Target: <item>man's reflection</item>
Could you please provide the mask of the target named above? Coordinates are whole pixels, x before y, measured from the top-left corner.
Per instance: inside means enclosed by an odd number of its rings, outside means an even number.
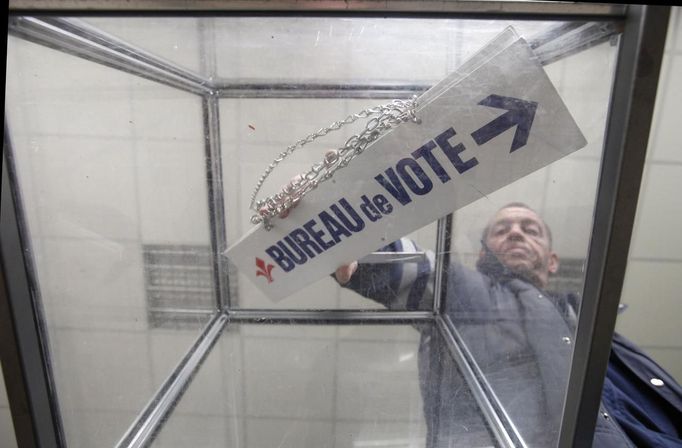
[[[503,405],[507,409],[523,438],[531,445],[545,446],[556,440],[569,365],[570,347],[564,340],[572,335],[566,313],[569,307],[565,298],[551,297],[543,292],[551,274],[557,271],[560,261],[552,250],[550,229],[533,210],[521,203],[511,203],[499,210],[485,228],[476,271],[455,263],[451,265],[446,284],[448,294],[445,311],[456,326],[470,351]],[[457,368],[443,363],[447,356],[442,345],[434,346],[436,330],[431,327],[422,330],[419,365],[421,386],[426,420],[429,427],[429,438],[435,446],[449,446],[455,440],[472,444],[483,441],[483,435],[471,432],[480,418],[479,413],[471,408],[474,404],[458,402],[456,395],[465,385]],[[424,309],[423,302],[432,300],[433,256],[429,255],[421,264],[348,265],[340,267],[336,273],[337,280],[346,286],[393,309]],[[403,252],[417,249],[412,242],[403,239],[390,244],[387,250]]]
[[[558,270],[559,259],[552,249],[552,236],[549,227],[534,210],[522,203],[510,203],[499,210],[484,229],[476,271],[451,262],[445,285],[447,293],[444,312],[453,322],[493,390],[528,446],[556,446],[570,365],[577,299],[574,294],[550,294],[545,291],[551,274]],[[437,331],[431,326],[422,329],[419,361],[420,381],[429,436],[429,446],[481,446],[486,444],[478,412],[473,409],[471,401],[458,400],[458,393],[465,385],[459,372],[449,361],[442,344],[435,344]],[[428,258],[418,264],[362,264],[355,262],[339,267],[334,275],[339,283],[392,309],[425,310],[425,301],[431,301],[434,276],[434,254],[428,254]],[[620,420],[620,412],[615,408],[610,419],[607,412],[599,413],[594,446],[635,446],[615,420]],[[640,363],[629,363],[627,368],[633,375],[656,368],[657,375],[667,375],[652,361],[644,366],[645,355],[615,335],[612,357],[626,358],[634,352]],[[410,240],[401,239],[381,250],[401,252],[418,250]],[[680,415],[674,404],[661,424]],[[612,385],[607,379],[605,390]],[[613,407],[620,408],[619,403],[613,403]],[[646,386],[633,383],[633,387]]]

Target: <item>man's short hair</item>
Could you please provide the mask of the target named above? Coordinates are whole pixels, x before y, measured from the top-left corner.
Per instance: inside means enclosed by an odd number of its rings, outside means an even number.
[[[546,231],[548,238],[549,242],[549,246],[551,249],[553,240],[551,230],[550,228],[541,216],[532,208],[526,204],[522,202],[511,202],[499,208],[496,212],[495,215],[502,210],[509,208],[523,208],[528,210],[536,214],[540,219]],[[484,245],[487,239],[490,228],[490,221],[483,230],[481,241]]]

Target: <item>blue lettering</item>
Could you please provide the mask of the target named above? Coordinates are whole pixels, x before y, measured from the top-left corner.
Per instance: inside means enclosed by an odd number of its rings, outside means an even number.
[[[374,178],[397,200],[403,205],[411,202],[412,200],[407,193],[395,172],[392,168],[388,168],[385,172],[389,179],[387,180],[381,173]]]
[[[297,256],[293,254],[281,239],[277,244],[287,256],[297,264],[302,264],[307,261],[307,257],[305,253],[295,244],[289,236],[285,236],[284,240],[293,250]]]
[[[456,134],[452,126],[435,138],[435,140],[438,145],[446,155],[456,169],[461,174],[479,164],[478,163],[477,159],[473,157],[466,161],[462,161],[459,155],[462,152],[467,148],[461,143],[459,143],[453,147],[448,140]]]
[[[346,228],[354,232],[357,232],[361,230],[365,227],[365,223],[357,213],[347,201],[344,197],[338,201],[343,207],[353,220],[355,222],[351,222],[348,218],[339,208],[336,204],[332,205],[330,208],[341,221]]]
[[[390,203],[386,197],[381,194],[378,194],[373,197],[372,201],[376,207],[381,213],[385,214],[389,214],[393,211],[393,207]]]
[[[366,195],[361,195],[362,202],[360,205],[360,210],[366,215],[370,221],[375,222],[382,217],[381,213],[373,206],[369,199]]]
[[[295,265],[289,258],[285,256],[281,249],[274,245],[265,250],[265,251],[286,273],[294,269]]]
[[[321,254],[323,251],[315,242],[311,241],[309,234],[298,227],[288,234],[291,239],[306,253],[309,258],[314,258],[316,254]]]
[[[411,158],[404,158],[399,161],[398,162],[396,167],[399,174],[408,186],[415,194],[422,195],[429,193],[432,189],[433,185],[430,179],[415,160]],[[416,177],[421,183],[421,187],[407,170],[408,166]]]
[[[351,232],[350,232],[337,221],[330,215],[326,211],[322,211],[319,215],[320,219],[327,229],[330,235],[337,244],[341,240],[341,235],[348,237],[352,236]]]
[[[432,141],[430,141],[424,145],[410,154],[416,159],[423,157],[434,172],[436,174],[437,174],[442,183],[445,183],[451,179],[446,171],[433,154],[432,151],[437,145]]]
[[[327,250],[335,245],[335,241],[326,241],[321,238],[325,235],[323,231],[312,228],[318,223],[314,220],[310,220],[303,225],[304,229],[308,232],[319,245],[323,250]]]

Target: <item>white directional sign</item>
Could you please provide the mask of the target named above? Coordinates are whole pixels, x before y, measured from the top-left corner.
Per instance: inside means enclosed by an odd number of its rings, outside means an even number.
[[[268,231],[258,225],[224,254],[271,299],[279,300],[332,272],[340,265],[357,259],[415,230],[585,146],[585,139],[527,43],[508,30],[499,36],[457,71],[424,94],[418,101],[417,116],[422,123],[405,122],[392,130],[375,142],[346,168],[336,172],[333,178],[308,194],[286,219],[273,219],[274,227]]]

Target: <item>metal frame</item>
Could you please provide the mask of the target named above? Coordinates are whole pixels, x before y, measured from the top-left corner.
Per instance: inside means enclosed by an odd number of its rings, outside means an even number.
[[[520,447],[525,448],[527,445],[486,379],[456,328],[448,316],[439,315],[436,319],[437,328],[443,336],[454,359],[481,410],[483,415],[501,446],[506,447]]]
[[[229,282],[227,271],[227,264],[222,254],[227,248],[227,238],[226,234],[222,177],[222,165],[220,135],[219,101],[215,93],[211,92],[210,94],[202,96],[202,108],[205,137],[206,171],[211,241],[214,269],[214,284],[217,307],[220,310],[230,307]]]
[[[46,17],[42,18],[10,16],[9,21],[9,29],[10,33],[34,42],[95,62],[188,92],[198,94],[211,94],[208,80],[161,59],[129,45],[77,21]]]
[[[437,226],[436,243],[436,251],[434,289],[433,310],[434,314],[438,315],[442,314],[447,294],[447,279],[448,267],[450,263],[450,253],[453,217],[451,213],[444,218],[439,219]]]
[[[121,439],[116,445],[117,448],[138,448],[147,446],[154,437],[183,395],[192,379],[209,353],[213,345],[217,342],[228,319],[225,314],[216,314],[212,320],[207,324],[204,330],[195,343],[154,395]]]
[[[312,324],[328,323],[333,324],[381,323],[408,324],[434,320],[434,314],[428,311],[395,311],[373,310],[362,311],[330,310],[293,311],[285,310],[267,310],[253,309],[251,310],[230,310],[228,314],[231,322],[269,324],[283,323]]]
[[[245,80],[227,81],[218,79],[214,85],[220,98],[278,98],[316,98],[373,99],[389,99],[410,98],[427,90],[431,85],[411,84],[407,82],[390,84],[350,84],[346,82],[326,82],[312,81],[304,84],[299,82],[291,82],[265,83],[261,81]]]
[[[590,446],[623,277],[636,202],[649,128],[653,104],[645,104],[654,97],[669,9],[614,5],[531,2],[460,2],[397,0],[360,0],[335,3],[313,0],[235,1],[144,0],[132,3],[125,0],[10,0],[9,32],[31,41],[200,96],[202,100],[209,210],[218,313],[121,440],[118,446],[142,446],[152,440],[163,420],[170,413],[227,322],[315,324],[343,324],[366,323],[404,324],[433,321],[446,340],[501,446],[523,446],[523,441],[462,344],[451,321],[442,316],[452,217],[441,219],[438,226],[437,292],[432,311],[412,312],[323,310],[291,311],[232,309],[228,299],[230,287],[227,268],[220,255],[226,249],[218,99],[238,97],[393,98],[412,95],[430,87],[403,82],[389,85],[353,85],[322,82],[303,85],[295,83],[265,84],[243,80],[226,82],[194,74],[80,22],[51,16],[55,13],[121,12],[220,12],[252,14],[262,11],[290,14],[374,14],[387,12],[397,16],[530,18],[547,19],[627,19],[612,102],[585,289],[569,382],[571,393],[567,395],[559,446]],[[19,235],[23,219],[14,185],[3,165],[2,271],[16,339],[2,345],[4,357],[8,352],[18,368],[5,368],[5,377],[22,386],[10,396],[20,446],[65,446],[50,368],[30,259],[23,257],[29,241]],[[544,64],[606,40],[621,29],[584,26],[582,30],[572,24],[566,30],[575,33],[569,47],[553,41],[551,34],[531,43]],[[642,70],[639,57],[645,51],[655,61]],[[51,15],[39,18],[15,17],[21,13],[47,12]],[[15,194],[10,215],[4,211],[10,208],[9,190]],[[30,411],[22,417],[17,409],[29,405]],[[5,261],[23,259],[24,265]],[[5,350],[16,343],[15,350]]]
[[[560,436],[560,446],[591,446],[621,293],[644,164],[670,10],[670,6],[637,6],[630,9],[622,39],[608,122],[596,204],[592,238],[587,264],[584,292],[581,304]]]
[[[51,447],[64,446],[64,435],[48,350],[47,334],[44,329],[40,297],[36,275],[30,254],[30,240],[26,234],[26,228],[20,193],[14,190],[16,179],[7,124],[5,122],[4,131],[0,220],[0,320],[0,342],[3,371],[14,422],[16,438],[19,446],[32,446]]]
[[[197,1],[189,0],[139,0],[132,2],[125,0],[9,0],[10,10],[29,14],[35,11],[80,12],[160,12],[167,13],[175,11],[183,13],[190,11],[197,13],[202,12],[294,12],[298,13],[313,12],[354,12],[435,13],[442,13],[474,15],[507,14],[568,16],[573,15],[608,16],[623,15],[625,11],[624,5],[610,4],[569,3],[553,2],[491,1],[479,2],[474,1],[410,0],[351,0],[332,2],[321,2],[317,0],[208,0]]]

